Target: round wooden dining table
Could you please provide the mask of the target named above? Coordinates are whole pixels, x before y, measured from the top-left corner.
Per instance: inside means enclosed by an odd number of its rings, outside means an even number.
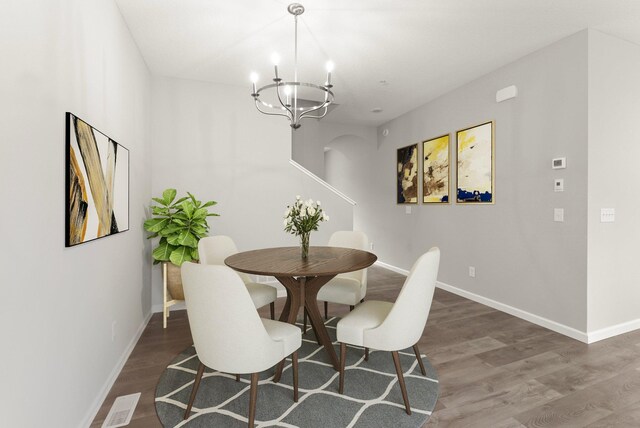
[[[378,258],[370,252],[348,248],[311,246],[309,250],[308,259],[302,259],[300,247],[285,247],[260,249],[238,253],[225,259],[225,264],[235,270],[249,274],[273,276],[284,286],[287,292],[287,300],[279,321],[295,324],[301,305],[306,309],[318,342],[324,347],[335,370],[339,370],[339,362],[323,321],[317,303],[317,296],[319,289],[338,274],[348,272],[360,270],[371,266]],[[279,365],[273,380],[278,381],[282,370],[282,365]]]

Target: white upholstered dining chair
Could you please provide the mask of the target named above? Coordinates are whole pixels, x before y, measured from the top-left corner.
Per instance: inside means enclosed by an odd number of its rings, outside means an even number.
[[[301,333],[299,328],[283,322],[260,318],[248,292],[238,274],[227,266],[197,264],[188,262],[182,265],[181,271],[188,317],[195,348],[200,362],[188,404],[184,416],[184,420],[189,416],[205,367],[227,373],[238,374],[251,374],[250,398],[248,422],[249,428],[254,426],[255,413],[259,373],[284,360],[288,355],[292,355],[293,375],[294,401],[298,402],[298,360],[297,351],[301,345]]]
[[[423,375],[426,373],[417,344],[424,330],[431,306],[439,266],[440,252],[437,247],[433,247],[415,262],[401,290],[395,303],[370,300],[358,305],[355,309],[340,320],[337,325],[337,339],[340,344],[340,370],[339,393],[343,393],[344,386],[346,351],[346,344],[365,347],[365,354],[367,359],[369,348],[391,351],[407,414],[411,412],[398,351],[412,346]]]
[[[320,289],[317,296],[317,301],[324,301],[324,309],[325,319],[328,319],[328,302],[349,305],[351,310],[365,298],[367,287],[367,268],[362,270],[340,274],[332,279]],[[332,234],[327,246],[350,248],[366,251],[369,251],[369,240],[365,233],[358,231],[337,231]],[[303,332],[306,331],[306,314],[305,312]]]
[[[218,236],[211,236],[202,238],[198,244],[198,250],[200,258],[200,263],[204,264],[223,265],[226,258],[239,252],[233,240],[229,236],[220,235]],[[247,274],[238,272],[239,275],[248,290],[255,307],[259,308],[268,304],[270,305],[270,311],[271,319],[275,318],[275,302],[277,298],[277,292],[276,288],[269,285],[253,282]]]

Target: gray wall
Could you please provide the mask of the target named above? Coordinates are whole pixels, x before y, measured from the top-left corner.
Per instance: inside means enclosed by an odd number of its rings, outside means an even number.
[[[322,122],[316,119],[307,118],[301,122],[302,126],[296,130],[292,132],[291,159],[292,159],[320,178],[324,179],[324,147],[322,137]]]
[[[640,227],[638,216],[640,209],[640,199],[636,193],[640,175],[637,161],[640,157],[640,133],[638,125],[640,112],[640,46],[594,31],[589,31],[589,165],[588,182],[589,186],[588,217],[588,267],[589,331],[594,331],[618,324],[634,321],[632,328],[640,328],[640,290],[635,269],[639,257]],[[615,223],[600,223],[600,208],[616,208],[616,219]]]
[[[212,209],[222,216],[210,218],[211,234],[231,235],[240,250],[277,246],[298,245],[298,239],[283,231],[283,214],[287,205],[292,203],[297,195],[321,201],[330,219],[311,235],[311,245],[326,245],[330,234],[337,230],[350,230],[353,226],[353,209],[351,205],[291,165],[291,129],[285,119],[262,115],[247,99],[246,88],[159,77],[154,77],[152,87],[152,139],[154,147],[152,173],[153,195],[160,194],[164,188],[173,187],[181,192],[190,191],[200,198],[219,201]],[[162,301],[161,274],[159,265],[153,268],[153,305],[157,311]]]
[[[525,57],[379,127],[377,143],[362,143],[363,150],[343,149],[334,154],[328,153],[329,163],[337,162],[357,169],[360,179],[350,181],[350,196],[358,202],[355,226],[368,234],[381,261],[408,270],[416,258],[432,246],[440,246],[442,253],[439,280],[444,283],[580,331],[586,331],[587,317],[586,271],[587,234],[587,32],[584,31]],[[452,204],[412,206],[412,214],[405,214],[405,206],[395,204],[395,157],[397,148],[447,133],[451,133],[452,153],[451,191],[455,191],[455,131],[487,121],[495,120],[495,164],[496,170],[495,205],[479,206]],[[495,91],[514,84],[518,87],[519,97],[499,104],[495,102]],[[551,158],[567,156],[569,169],[554,172],[551,168]],[[553,193],[553,180],[556,176],[565,178],[565,193]],[[565,208],[565,223],[553,222],[553,207]],[[337,175],[328,168],[327,180],[338,187]],[[468,277],[468,266],[476,267],[476,278]],[[381,135],[383,129],[390,130],[387,138]]]
[[[3,2],[0,18],[0,53],[3,59],[0,83],[0,139],[2,146],[0,171],[3,207],[1,218],[3,236],[6,242],[0,262],[2,299],[7,303],[0,312],[2,354],[0,367],[2,415],[0,425],[8,427],[72,427],[88,425],[101,402],[127,351],[150,313],[150,277],[149,246],[142,229],[146,203],[150,196],[149,101],[149,73],[114,2],[110,0],[60,1]],[[70,248],[64,248],[65,111],[73,112],[130,150],[130,231]],[[117,334],[112,342],[112,322]]]

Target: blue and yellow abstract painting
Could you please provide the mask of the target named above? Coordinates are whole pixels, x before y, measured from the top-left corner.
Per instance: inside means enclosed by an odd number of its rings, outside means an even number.
[[[494,203],[494,158],[493,127],[493,121],[462,130],[457,132],[457,203]]]

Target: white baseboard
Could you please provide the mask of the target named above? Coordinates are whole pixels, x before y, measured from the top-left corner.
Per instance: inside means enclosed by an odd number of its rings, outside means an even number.
[[[589,343],[587,333],[546,318],[500,302],[485,297],[450,285],[439,281],[437,281],[437,287],[481,304],[485,305],[535,324],[585,343]]]
[[[106,398],[113,385],[117,379],[121,371],[131,354],[148,323],[153,313],[149,313],[145,318],[139,327],[136,333],[127,346],[104,384],[98,395],[92,404],[84,419],[80,426],[83,427],[90,427],[90,426]]]
[[[406,276],[409,274],[409,270],[402,269],[398,267],[386,263],[379,260],[377,260],[374,264],[386,269]]]
[[[586,333],[565,325],[514,307],[494,300],[450,285],[437,280],[436,286],[441,289],[509,314],[522,319],[585,343],[591,343],[589,335]],[[376,265],[403,275],[408,275],[409,271],[397,267],[377,260]]]
[[[634,320],[622,323],[612,326],[593,331],[588,333],[588,343],[592,343],[609,338],[632,331],[640,328],[640,319]]]

